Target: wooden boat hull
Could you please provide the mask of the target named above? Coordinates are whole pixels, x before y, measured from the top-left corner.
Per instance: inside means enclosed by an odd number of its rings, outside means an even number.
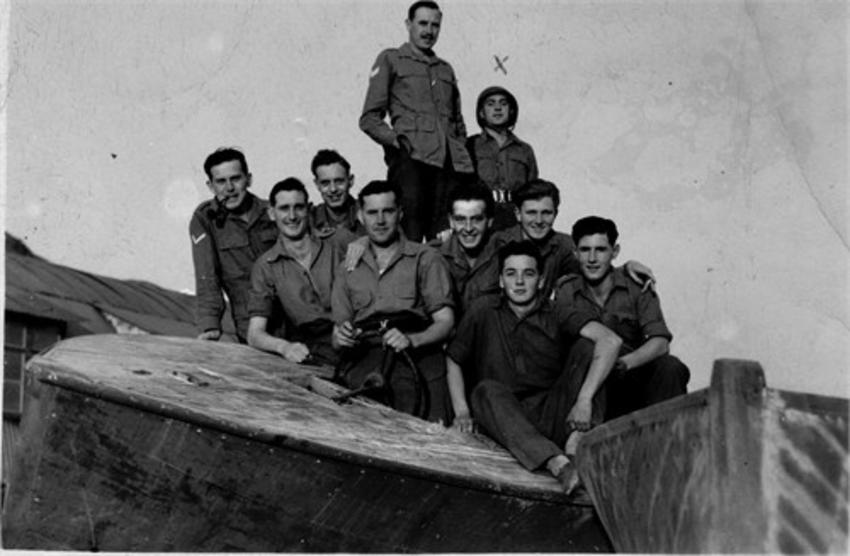
[[[324,443],[297,435],[285,426],[251,427],[210,416],[177,412],[127,385],[123,392],[69,381],[57,374],[57,366],[42,359],[30,374],[22,433],[26,447],[16,458],[4,511],[4,548],[127,551],[263,551],[380,552],[611,551],[611,546],[592,508],[570,505],[554,488],[531,488],[545,478],[511,467],[511,472],[527,474],[529,485],[487,480],[487,457],[481,458],[481,474],[449,473],[415,465],[416,454],[390,459],[378,448],[358,451],[341,441]],[[400,454],[419,449],[423,461],[436,461],[428,444],[415,444],[437,427],[365,402],[333,409],[352,412],[349,418],[363,420],[380,410],[383,421],[396,419]],[[435,442],[447,442],[455,460],[463,460],[466,441],[435,431]],[[252,395],[260,414],[264,403],[286,394],[257,387]],[[337,422],[337,430],[326,429],[322,436],[359,434],[355,423]],[[503,459],[499,448],[481,448],[472,441],[471,452],[488,451],[495,462]],[[132,362],[126,367],[131,372],[157,372]],[[300,397],[317,396],[292,383]],[[279,367],[279,358],[268,359]]]
[[[627,552],[721,553],[847,553],[848,543],[848,400],[765,388],[764,375],[758,363],[719,359],[715,364],[710,388],[639,411],[603,425],[588,433],[580,444],[577,459],[580,475],[587,487],[616,550]]]

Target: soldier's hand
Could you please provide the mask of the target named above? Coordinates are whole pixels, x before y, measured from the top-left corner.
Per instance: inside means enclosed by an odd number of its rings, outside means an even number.
[[[591,401],[585,401],[581,399],[578,399],[570,411],[566,420],[567,428],[581,431],[585,431],[589,430],[591,425],[592,407]]]
[[[335,325],[333,329],[333,338],[338,347],[353,347],[357,344],[358,336],[362,331],[354,327],[349,321],[346,321],[339,325]]]
[[[475,427],[474,422],[471,416],[467,413],[463,414],[456,415],[452,423],[452,428],[459,430],[460,432],[469,433],[474,432]]]
[[[440,242],[444,243],[450,239],[452,235],[452,231],[451,228],[449,228],[439,232],[436,237]]]
[[[308,347],[302,343],[294,342],[291,343],[287,342],[285,346],[283,346],[280,352],[283,357],[289,361],[296,363],[302,363],[310,354]]]
[[[625,268],[630,278],[635,282],[642,285],[642,291],[653,290],[656,282],[656,279],[651,269],[637,261],[631,260],[626,262]]]
[[[218,341],[221,336],[221,330],[215,329],[207,330],[198,335],[197,339],[201,340],[214,341]]]
[[[356,240],[348,244],[348,245],[345,257],[344,265],[346,272],[352,272],[356,267],[366,249],[366,243],[360,240]]]
[[[393,328],[386,331],[382,337],[384,344],[392,348],[397,352],[404,350],[412,346],[412,344],[408,336],[401,332],[397,328]]]

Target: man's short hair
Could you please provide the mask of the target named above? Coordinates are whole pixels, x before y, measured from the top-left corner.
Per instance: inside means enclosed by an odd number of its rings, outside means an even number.
[[[536,261],[538,273],[543,274],[543,259],[539,249],[531,240],[523,240],[519,241],[512,241],[501,247],[498,251],[499,273],[504,270],[505,261],[511,256],[524,255],[531,257]]]
[[[572,239],[577,244],[582,237],[598,234],[605,234],[607,237],[611,246],[616,244],[619,234],[615,222],[612,220],[597,216],[588,216],[580,219],[575,222],[572,228]]]
[[[520,208],[525,201],[530,200],[540,200],[546,197],[550,197],[553,201],[554,207],[557,211],[560,203],[560,196],[558,188],[554,183],[540,179],[536,179],[528,182],[515,191],[512,196],[512,200],[516,207]]]
[[[212,153],[208,155],[204,163],[204,170],[208,178],[212,181],[211,170],[213,167],[223,163],[235,160],[240,162],[243,173],[247,176],[249,173],[247,162],[243,153],[238,149],[231,147],[220,147]]]
[[[305,185],[298,179],[294,177],[290,177],[278,182],[273,186],[269,195],[269,203],[273,208],[275,205],[275,199],[278,193],[286,191],[296,191],[301,192],[304,196],[305,203],[308,202],[309,198]]]
[[[349,162],[336,151],[329,149],[323,149],[318,151],[312,160],[311,165],[311,170],[315,178],[317,168],[321,166],[326,166],[338,163],[343,166],[343,167],[348,175],[351,167]]]
[[[375,195],[386,193],[393,193],[395,197],[396,205],[400,207],[401,198],[399,188],[390,182],[382,180],[374,180],[369,182],[366,186],[362,188],[358,195],[358,206],[363,209],[365,197]]]
[[[433,1],[429,0],[419,0],[410,5],[408,12],[408,21],[414,21],[416,11],[420,8],[425,8],[440,11],[440,9],[437,3]]]
[[[485,202],[485,214],[487,218],[493,218],[495,211],[495,204],[492,192],[484,183],[479,181],[475,183],[464,183],[457,186],[451,190],[448,202],[449,213],[453,214],[454,204],[457,201],[474,201],[479,200]]]

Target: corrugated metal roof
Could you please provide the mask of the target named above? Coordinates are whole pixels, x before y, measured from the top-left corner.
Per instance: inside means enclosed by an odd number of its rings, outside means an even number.
[[[186,336],[195,336],[194,314],[195,300],[194,296],[166,289],[145,281],[109,278],[55,264],[17,249],[6,252],[6,309],[36,316],[69,322],[93,333],[114,330],[99,312],[107,311],[150,333]],[[233,332],[232,321],[223,323],[225,332]],[[7,233],[7,247],[11,238]]]

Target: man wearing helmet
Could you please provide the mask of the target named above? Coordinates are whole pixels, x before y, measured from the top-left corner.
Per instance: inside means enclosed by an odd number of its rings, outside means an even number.
[[[477,120],[483,132],[468,139],[468,149],[473,158],[478,176],[492,191],[496,205],[493,229],[500,230],[517,224],[511,199],[512,192],[528,182],[538,177],[538,168],[532,147],[514,135],[513,131],[518,115],[518,104],[514,96],[506,89],[496,86],[486,88],[479,96],[476,108]]]

